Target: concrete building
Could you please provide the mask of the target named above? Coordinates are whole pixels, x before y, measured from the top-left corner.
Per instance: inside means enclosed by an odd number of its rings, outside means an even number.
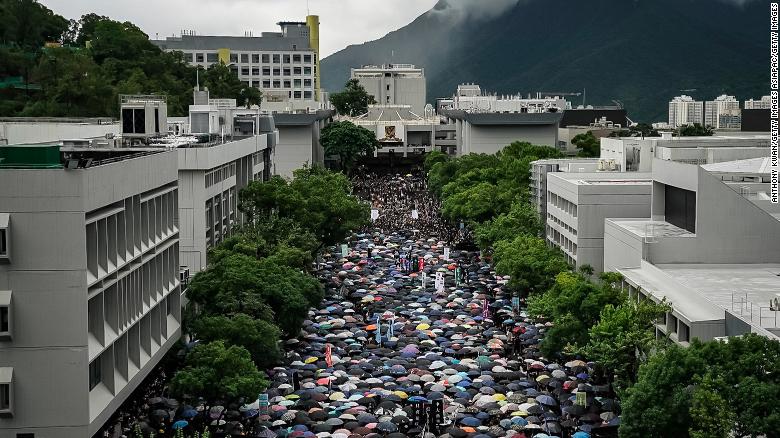
[[[530,185],[531,201],[539,215],[543,224],[546,220],[547,214],[547,178],[548,174],[556,172],[564,172],[591,173],[597,171],[599,159],[593,158],[569,158],[565,159],[552,159],[538,160],[531,163]]]
[[[180,337],[181,315],[181,295],[179,255],[177,154],[174,150],[90,149],[15,146],[0,148],[0,281],[0,413],[0,437],[40,437],[67,438],[92,436],[131,394]]]
[[[192,32],[183,33],[180,37],[169,37],[164,40],[151,41],[165,51],[182,51],[186,62],[195,66],[207,68],[216,63],[222,62],[233,70],[244,84],[262,89],[265,97],[264,102],[277,103],[308,101],[310,107],[316,109],[315,101],[320,101],[319,44],[319,16],[309,15],[305,22],[279,22],[281,32],[263,32],[258,38],[249,34],[242,36],[214,36],[196,35]]]
[[[554,147],[558,144],[558,128],[563,112],[533,113],[484,113],[468,112],[460,110],[443,110],[443,115],[448,119],[448,123],[455,124],[456,154],[460,156],[472,153],[480,153],[493,154],[515,141],[528,142],[533,144]]]
[[[647,218],[650,213],[650,198],[652,182],[649,174],[636,172],[612,172],[605,171],[592,173],[564,172],[549,173],[547,177],[546,240],[563,251],[569,263],[577,268],[589,264],[597,274],[603,271],[604,246],[604,219],[613,217],[630,218]]]
[[[374,96],[378,105],[409,105],[411,112],[422,117],[425,110],[427,89],[424,69],[418,68],[411,64],[385,64],[383,65],[370,65],[351,70],[351,79],[357,79],[366,90],[368,94]]]
[[[572,139],[578,135],[590,132],[598,139],[606,137],[615,132],[619,132],[623,129],[624,125],[614,123],[604,117],[592,121],[585,125],[580,125],[570,124],[564,127],[562,121],[558,133],[559,138],[557,148],[567,155],[572,156],[576,155],[579,151],[576,146],[572,143]],[[576,110],[564,112],[563,120],[572,112]]]
[[[705,116],[704,125],[712,127],[716,129],[733,129],[738,130],[741,126],[741,115],[739,102],[734,96],[721,95],[713,100],[705,102]]]
[[[645,137],[601,138],[601,159],[615,164],[616,169],[622,171],[628,171],[651,172],[653,163],[653,158],[695,164],[706,164],[752,158],[768,156],[769,152],[769,135],[752,135],[748,134],[730,135],[717,135],[706,137],[672,137],[671,133],[662,133],[662,137]]]
[[[651,214],[645,219],[606,219],[604,229],[604,270],[621,272],[625,277],[625,286],[633,297],[669,301],[674,308],[656,326],[658,333],[684,345],[694,338],[705,340],[754,332],[775,338],[780,332],[780,315],[769,308],[769,301],[778,297],[777,278],[780,272],[780,209],[777,204],[771,204],[753,191],[744,189],[745,182],[723,178],[726,173],[733,179],[735,171],[725,171],[726,163],[714,166],[710,172],[702,166],[655,159],[652,168]]]
[[[61,144],[65,143],[72,144],[76,142],[85,143],[96,146],[108,146],[109,141],[119,136],[121,126],[116,120],[109,118],[60,118],[12,117],[10,118],[0,118],[0,146],[8,145]]]
[[[325,154],[320,142],[321,130],[331,122],[335,114],[334,110],[320,110],[315,112],[303,113],[273,113],[273,118],[278,134],[278,141],[273,156],[274,174],[289,178],[293,177],[293,171],[307,165],[325,165]]]
[[[560,112],[571,108],[571,104],[560,96],[548,96],[538,93],[535,98],[530,97],[525,98],[519,94],[511,95],[499,95],[484,92],[478,84],[460,84],[451,99],[440,99],[438,111],[445,110],[456,110],[479,113],[537,113]]]
[[[704,124],[704,103],[700,101],[694,101],[692,97],[685,95],[674,97],[669,104],[669,124],[673,129],[683,125],[691,125],[697,123]]]
[[[751,99],[744,101],[744,109],[771,109],[771,96],[767,95],[762,97],[758,100]]]

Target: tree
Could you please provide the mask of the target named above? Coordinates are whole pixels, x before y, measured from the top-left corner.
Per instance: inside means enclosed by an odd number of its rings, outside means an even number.
[[[522,234],[538,237],[541,233],[543,229],[539,216],[535,209],[527,202],[518,201],[514,203],[508,213],[503,213],[492,219],[480,224],[474,225],[474,232],[475,238],[480,248],[484,250],[493,247],[498,241],[509,241]]]
[[[173,393],[182,398],[187,398],[200,396],[211,402],[221,399],[225,397],[230,401],[236,401],[241,398],[252,400],[268,387],[268,382],[252,361],[250,354],[243,346],[227,346],[223,341],[215,341],[196,346],[187,356],[185,362],[185,367],[177,372],[171,382],[171,389]]]
[[[373,132],[361,126],[354,125],[351,121],[336,121],[323,128],[321,135],[320,141],[325,151],[326,155],[336,155],[339,157],[341,168],[348,172],[352,167],[358,158],[373,152],[378,145],[378,140]]]
[[[279,329],[271,323],[263,320],[253,318],[245,314],[240,313],[231,317],[221,316],[203,316],[192,322],[192,329],[199,340],[207,342],[218,341],[223,341],[228,345],[233,345],[245,348],[251,355],[252,359],[258,368],[265,369],[276,365],[281,358],[281,354],[278,343],[280,336]]]
[[[36,0],[0,0],[0,16],[3,17],[0,27],[0,41],[4,44],[16,46],[24,50],[32,51],[40,49],[47,42],[59,41],[68,28],[69,22],[64,18],[54,13]]]
[[[548,247],[542,238],[521,235],[510,241],[501,241],[497,243],[494,251],[495,269],[500,275],[510,275],[509,285],[525,294],[536,292],[542,292],[549,289],[557,275],[562,272],[567,271],[569,267],[559,249]]]
[[[690,136],[711,136],[715,133],[713,127],[709,126],[704,126],[698,123],[695,123],[691,125],[683,125],[677,128],[675,132],[677,136],[683,137]]]
[[[211,65],[205,72],[203,76],[205,86],[209,89],[210,96],[214,98],[224,98],[235,99],[240,103],[242,100],[242,90],[246,87],[238,78],[235,72],[223,63],[219,62]]]
[[[330,96],[330,100],[339,114],[347,116],[354,117],[364,114],[368,111],[368,105],[377,104],[374,96],[369,95],[357,79],[351,79],[346,82],[344,89],[340,92],[334,93]]]
[[[241,100],[242,104],[246,106],[247,109],[251,108],[252,105],[260,106],[263,100],[263,95],[262,91],[255,87],[251,86],[245,86],[240,90]]]
[[[580,157],[600,157],[600,141],[593,134],[591,130],[584,134],[579,134],[571,139],[571,143],[576,146],[579,151],[577,155]]]
[[[442,151],[434,150],[426,155],[424,162],[424,168],[426,172],[430,172],[433,166],[438,163],[442,163],[446,162],[450,160],[450,156]]]
[[[649,300],[634,301],[625,299],[619,304],[609,303],[605,305],[601,311],[599,321],[588,330],[588,343],[581,349],[581,353],[595,362],[600,366],[616,376],[619,386],[624,387],[629,386],[635,382],[640,363],[647,357],[655,343],[655,335],[654,322],[672,308],[665,303],[658,304]]]
[[[705,375],[694,388],[691,397],[691,406],[690,411],[692,424],[689,430],[690,438],[730,438],[735,420],[735,416],[728,403],[721,395],[717,386],[723,387],[722,381],[716,383],[711,375]]]

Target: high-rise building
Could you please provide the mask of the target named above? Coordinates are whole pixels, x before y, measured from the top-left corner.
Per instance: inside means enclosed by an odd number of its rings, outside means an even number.
[[[683,125],[691,125],[695,123],[704,124],[704,103],[700,101],[694,101],[692,97],[683,94],[672,99],[669,104],[669,124],[671,128],[676,128]]]
[[[744,109],[771,109],[771,96],[763,96],[760,100],[756,100],[752,99],[744,101]]]
[[[151,372],[180,336],[181,318],[181,295],[179,256],[177,152],[168,150],[62,148],[58,146],[0,146],[0,437],[89,437],[95,433]]]
[[[245,85],[257,87],[264,92],[264,101],[271,102],[296,101],[308,100],[313,102],[320,100],[319,45],[319,16],[309,15],[305,22],[279,22],[281,32],[264,32],[258,37],[248,34],[244,36],[213,36],[199,35],[189,32],[177,37],[169,37],[164,40],[151,41],[165,51],[178,51],[183,53],[185,61],[192,65],[207,68],[212,65],[221,62],[230,67]]]
[[[741,124],[741,116],[739,102],[734,96],[721,95],[713,100],[705,102],[705,125],[710,126],[716,129],[739,129]]]
[[[424,69],[418,68],[411,64],[387,64],[385,65],[370,65],[351,70],[351,79],[357,79],[366,90],[368,94],[373,96],[378,105],[409,105],[413,113],[423,117],[426,103],[426,83]]]

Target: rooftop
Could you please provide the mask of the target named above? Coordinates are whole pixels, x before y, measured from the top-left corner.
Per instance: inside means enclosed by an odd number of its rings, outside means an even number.
[[[152,40],[151,42],[165,50],[209,50],[214,51],[224,48],[229,48],[234,51],[313,51],[309,45],[309,39],[304,37],[286,37],[279,33],[267,33],[261,37],[237,36],[217,36],[195,35],[183,35],[179,37],[168,37],[164,40]]]
[[[67,169],[86,168],[98,166],[157,153],[164,151],[160,149],[136,148],[86,148],[64,147],[57,145],[14,145],[0,147],[0,169]]]
[[[756,158],[716,163],[702,165],[703,168],[708,171],[714,173],[729,173],[752,174],[758,174],[765,175],[770,173],[771,165],[770,157],[759,157],[761,158]]]
[[[664,221],[655,221],[648,219],[643,219],[606,219],[616,225],[642,238],[665,237],[692,237],[696,235],[689,231]]]

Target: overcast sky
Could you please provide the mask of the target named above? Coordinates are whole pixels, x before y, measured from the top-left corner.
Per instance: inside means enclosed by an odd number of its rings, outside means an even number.
[[[256,35],[263,31],[275,31],[279,28],[274,24],[280,20],[304,21],[307,14],[307,0],[39,0],[55,12],[69,19],[76,19],[86,13],[93,12],[121,21],[130,21],[136,24],[152,38],[179,35],[181,29],[195,30],[198,34],[241,35],[250,30]],[[323,57],[347,46],[379,38],[391,31],[403,26],[434,6],[437,0],[309,0],[309,8],[312,14],[320,15],[321,28],[320,43]]]

